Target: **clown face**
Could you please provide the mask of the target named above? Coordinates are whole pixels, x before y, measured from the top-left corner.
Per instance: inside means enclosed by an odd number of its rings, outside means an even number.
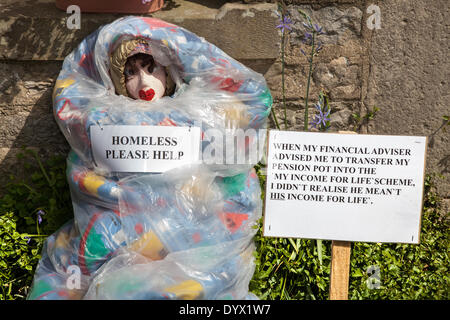
[[[139,53],[128,58],[124,70],[127,93],[134,99],[140,99],[148,101],[154,101],[164,96],[166,88],[166,75],[164,67],[154,60],[152,56],[147,54]]]

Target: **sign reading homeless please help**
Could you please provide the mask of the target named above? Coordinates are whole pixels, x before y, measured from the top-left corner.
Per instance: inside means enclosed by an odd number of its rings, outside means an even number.
[[[200,134],[200,127],[149,126],[115,125],[109,126],[91,126],[90,130],[93,156],[96,166],[114,172],[152,172],[157,173],[166,171],[183,165],[195,163],[199,160]]]
[[[271,130],[269,134],[268,147],[264,236],[305,238],[350,241],[419,243],[419,236],[424,176],[426,137],[404,136],[360,135],[285,131]]]

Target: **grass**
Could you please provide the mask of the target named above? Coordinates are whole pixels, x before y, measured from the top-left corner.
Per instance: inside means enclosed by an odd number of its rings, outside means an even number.
[[[424,202],[422,219],[421,240],[420,245],[361,243],[352,243],[349,295],[349,299],[449,299],[449,237],[448,212],[443,212],[442,200],[435,191],[434,182],[440,178],[436,175],[427,175],[425,181]],[[0,258],[0,299],[24,299],[40,257],[43,240],[73,216],[70,195],[65,175],[65,157],[57,156],[45,162],[39,162],[36,154],[25,152],[22,156],[27,173],[28,181],[11,182],[7,187],[6,193],[0,200],[0,244],[2,248]],[[302,239],[266,238],[262,236],[262,221],[260,221],[255,239],[256,248],[255,257],[256,266],[254,275],[249,285],[250,291],[262,299],[281,300],[328,300],[330,266],[331,260],[331,241],[321,241]],[[37,210],[43,210],[46,215],[36,235],[36,214]],[[374,289],[368,282],[375,277],[369,271],[379,270],[379,289]],[[262,190],[265,190],[265,177],[260,166],[256,166]],[[23,234],[34,234],[29,244],[23,237]]]

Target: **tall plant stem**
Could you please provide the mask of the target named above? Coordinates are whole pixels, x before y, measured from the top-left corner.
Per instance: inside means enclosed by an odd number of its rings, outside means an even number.
[[[309,71],[308,75],[306,93],[305,102],[305,106],[304,127],[304,131],[308,131],[308,122],[309,118],[308,111],[308,103],[309,97],[310,83],[312,72],[313,62],[315,47],[315,32],[312,33],[311,52],[311,56],[309,60]],[[316,244],[317,246],[320,265],[321,268],[322,266],[322,241],[320,240],[316,240]]]
[[[309,97],[310,81],[312,73],[313,60],[315,47],[315,32],[313,32],[312,35],[311,55],[311,57],[309,63],[309,71],[307,80],[307,84],[305,102],[305,108],[304,127],[304,131],[308,131],[308,101]]]
[[[271,111],[272,115],[277,129],[280,130],[280,126],[279,126],[277,118],[273,107],[272,106]]]
[[[40,160],[38,153],[34,150],[33,149],[29,149],[33,156],[36,160],[38,164],[40,169],[43,174],[49,185],[53,190],[53,185],[49,177],[48,176],[46,171],[41,161]],[[56,191],[55,189],[54,191]]]
[[[284,128],[286,131],[287,127],[287,114],[285,98],[285,30],[283,30],[282,35],[281,53],[282,65],[282,94],[284,113]]]

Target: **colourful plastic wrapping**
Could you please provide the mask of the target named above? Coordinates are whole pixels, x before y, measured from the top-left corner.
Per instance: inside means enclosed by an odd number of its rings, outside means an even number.
[[[253,167],[259,159],[250,158],[244,163],[229,163],[224,152],[223,161],[197,163],[180,167],[160,173],[126,172],[113,172],[95,165],[92,153],[90,131],[92,126],[129,125],[178,126],[182,127],[199,126],[202,134],[199,155],[212,143],[208,129],[224,134],[239,130],[254,130],[257,134],[239,146],[247,154],[251,148],[257,148],[265,138],[266,122],[273,102],[264,77],[231,58],[218,48],[183,28],[153,18],[137,17],[124,17],[92,33],[65,59],[53,93],[54,116],[72,149],[67,160],[67,173],[75,217],[46,240],[28,299],[252,299],[256,297],[248,292],[248,284],[254,272],[253,251],[253,238],[262,208],[259,180]],[[177,85],[176,93],[153,102],[140,101],[116,94],[109,73],[109,55],[122,40],[136,38],[145,39],[151,47],[156,60],[168,68]]]

